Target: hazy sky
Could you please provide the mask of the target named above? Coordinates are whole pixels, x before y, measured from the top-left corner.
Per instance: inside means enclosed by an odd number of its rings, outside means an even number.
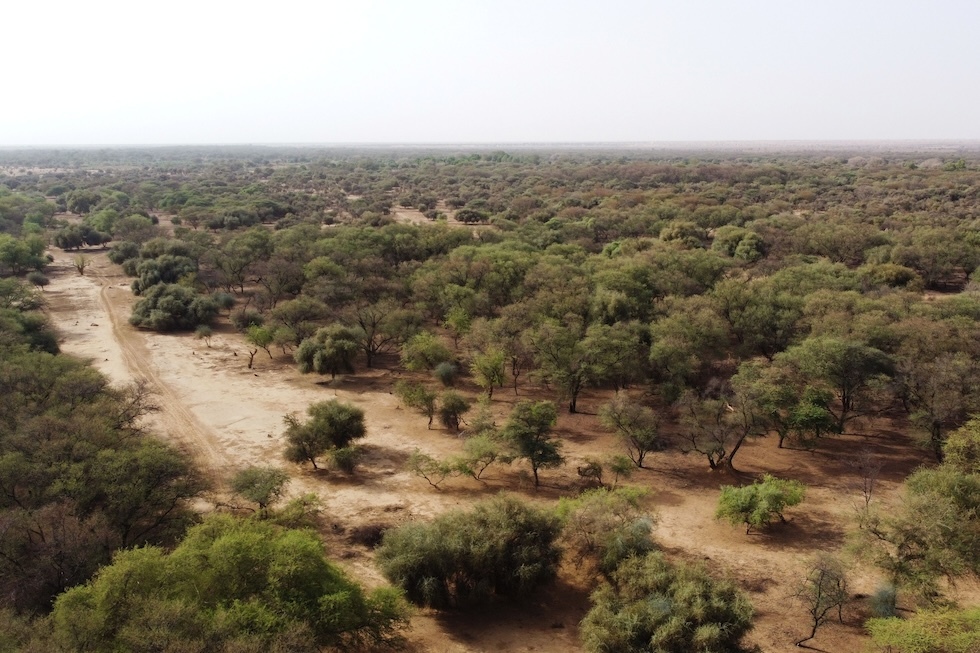
[[[824,0],[457,0],[183,1],[25,0],[7,3],[2,12],[0,122],[0,145],[93,144],[281,143],[622,142],[717,140],[980,139],[980,1]]]

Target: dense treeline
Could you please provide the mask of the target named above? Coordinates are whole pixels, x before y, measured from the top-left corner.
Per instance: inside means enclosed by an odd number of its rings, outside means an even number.
[[[16,292],[7,294],[0,329],[0,483],[0,584],[8,604],[25,611],[45,611],[58,593],[85,580],[119,548],[172,541],[195,519],[187,504],[206,487],[185,456],[145,432],[141,418],[154,408],[147,388],[140,383],[121,389],[111,387],[102,375],[82,363],[58,354],[55,339],[43,317],[35,311],[39,302],[34,292],[10,279],[0,281],[0,285]]]

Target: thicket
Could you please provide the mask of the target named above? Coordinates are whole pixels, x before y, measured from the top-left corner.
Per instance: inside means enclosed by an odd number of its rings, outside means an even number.
[[[454,511],[441,515],[431,522],[407,524],[386,532],[377,553],[377,561],[386,578],[404,590],[408,599],[419,605],[436,608],[467,607],[485,603],[493,598],[512,599],[525,598],[556,575],[561,552],[555,542],[560,532],[560,524],[556,517],[543,510],[531,507],[517,498],[501,496],[478,504],[470,511]]]
[[[366,593],[325,557],[324,545],[313,532],[284,529],[266,521],[237,519],[226,515],[214,515],[192,529],[170,553],[154,546],[121,552],[89,582],[63,593],[56,602],[49,622],[53,625],[52,640],[69,651],[138,650],[239,650],[320,651],[325,646],[337,646],[349,650],[365,644],[374,647],[395,641],[407,615],[400,595],[389,588]]]

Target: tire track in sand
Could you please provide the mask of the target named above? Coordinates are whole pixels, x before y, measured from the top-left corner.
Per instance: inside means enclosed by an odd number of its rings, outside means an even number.
[[[145,378],[160,399],[156,420],[170,438],[181,445],[192,455],[208,477],[216,480],[223,477],[229,462],[215,433],[190,410],[173,387],[159,376],[152,362],[152,356],[145,344],[144,339],[118,312],[107,292],[113,287],[112,281],[99,270],[93,268],[91,277],[99,280],[99,301],[111,324],[113,337],[119,346],[125,363],[134,378]]]

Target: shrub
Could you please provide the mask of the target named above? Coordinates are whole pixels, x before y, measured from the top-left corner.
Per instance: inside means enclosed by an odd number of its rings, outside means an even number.
[[[462,420],[462,415],[466,413],[470,408],[470,403],[458,393],[454,391],[447,391],[440,397],[439,401],[438,414],[440,422],[449,430],[458,431]]]
[[[433,375],[446,387],[454,386],[459,374],[459,368],[453,363],[447,361],[438,364],[433,371]]]
[[[907,619],[892,618],[876,618],[867,621],[867,627],[875,644],[893,653],[974,653],[980,649],[980,608],[975,607],[963,610],[920,611]]]
[[[258,312],[244,309],[231,313],[230,320],[235,329],[241,332],[245,332],[249,327],[256,326],[262,326],[264,323],[264,317]]]
[[[140,247],[137,243],[129,241],[122,241],[113,245],[108,254],[108,259],[113,263],[122,265],[125,261],[139,257],[140,251]]]
[[[654,549],[651,533],[654,519],[640,510],[639,503],[644,491],[636,488],[623,488],[611,491],[597,489],[585,492],[575,499],[561,498],[556,512],[563,522],[563,543],[578,562],[591,561],[602,574],[609,577],[623,561],[633,556],[644,554]]]
[[[192,650],[252,651],[269,650],[316,651],[326,646],[339,646],[344,651],[367,643],[376,646],[394,640],[406,616],[403,601],[389,587],[367,593],[325,558],[323,544],[314,532],[283,529],[267,521],[243,520],[220,514],[193,528],[171,554],[153,546],[123,551],[89,583],[72,589],[58,597],[51,619],[55,636],[63,650],[83,651]]]
[[[726,519],[735,525],[745,523],[747,534],[754,528],[763,528],[769,526],[776,517],[784,523],[783,509],[800,504],[805,496],[805,486],[798,481],[779,479],[766,473],[761,480],[745,487],[723,486],[716,515],[716,519]]]
[[[309,461],[317,469],[316,459],[330,450],[334,454],[350,446],[352,442],[365,436],[364,413],[360,408],[334,400],[328,400],[309,405],[307,412],[310,418],[305,424],[292,415],[285,416],[287,445],[284,455],[286,460],[297,463]],[[352,452],[339,453],[340,461],[335,457],[334,461],[343,470],[347,464],[352,469],[356,455]]]
[[[28,282],[37,287],[42,288],[50,284],[49,278],[39,271],[33,271],[27,274],[26,278]]]
[[[359,447],[351,446],[334,449],[331,453],[332,460],[337,469],[347,473],[352,473],[355,469],[362,452]]]
[[[175,284],[157,284],[148,289],[141,300],[134,306],[130,321],[133,325],[158,331],[192,330],[201,324],[209,324],[218,313],[217,305],[209,298],[200,296],[189,288]]]
[[[454,511],[443,515],[428,523],[409,524],[387,531],[377,553],[377,559],[383,573],[390,581],[403,589],[410,601],[420,605],[436,608],[463,607],[483,603],[495,597],[518,598],[526,596],[555,576],[561,552],[554,543],[560,531],[559,521],[552,514],[529,506],[515,498],[502,496],[477,504],[471,512]]]
[[[618,653],[687,653],[695,651],[706,653],[720,653],[740,650],[739,641],[751,628],[751,621],[754,611],[748,600],[732,581],[714,579],[700,566],[681,564],[676,566],[669,564],[660,553],[650,553],[644,556],[628,558],[612,575],[613,582],[600,588],[592,596],[593,606],[581,623],[581,634],[585,650],[591,653],[604,653],[614,651]]]
[[[870,604],[871,612],[875,617],[886,618],[896,616],[897,596],[897,591],[895,586],[891,583],[887,583],[878,587],[870,597]]]

